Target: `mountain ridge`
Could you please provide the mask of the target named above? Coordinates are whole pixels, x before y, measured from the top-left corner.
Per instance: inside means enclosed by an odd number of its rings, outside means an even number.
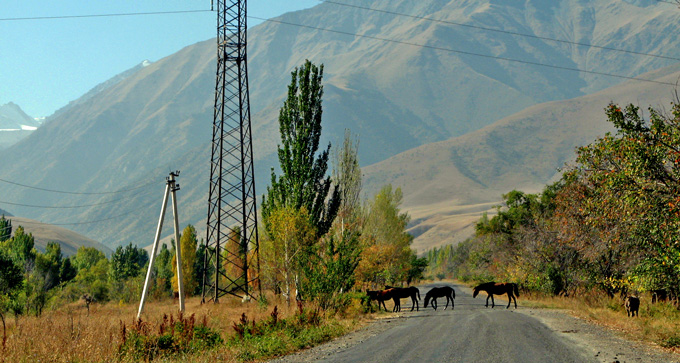
[[[290,71],[307,59],[325,65],[324,128],[321,143],[340,143],[345,127],[361,137],[359,156],[362,166],[377,164],[409,150],[473,133],[506,117],[543,102],[568,99],[621,83],[621,79],[506,61],[502,57],[526,57],[526,61],[568,68],[585,67],[593,71],[635,75],[669,65],[672,60],[609,52],[599,48],[582,49],[577,45],[516,36],[373,11],[322,3],[312,8],[287,14],[249,29],[249,73],[257,189],[261,195],[272,167],[276,168],[277,115],[290,80]],[[165,177],[170,170],[182,170],[180,202],[184,223],[205,224],[215,75],[215,39],[193,44],[142,69],[58,115],[26,139],[0,153],[0,157],[17,161],[0,169],[0,177],[47,189],[99,194],[58,194],[2,185],[3,191],[25,204],[55,205],[93,205],[71,211],[16,208],[15,214],[56,223],[68,223],[97,220],[102,223],[77,225],[76,230],[113,247],[131,242],[145,246],[153,236]],[[427,4],[398,0],[371,3],[376,10],[395,11],[470,25],[492,26],[542,37],[561,37],[574,41],[593,41],[605,46],[634,45],[634,50],[680,57],[680,40],[660,35],[680,31],[680,14],[664,11],[661,4],[641,6],[613,0],[584,1],[572,0],[547,4],[541,1],[445,1]],[[482,178],[464,181],[478,190],[475,195],[487,195],[490,184]],[[371,174],[367,184],[372,186],[400,179]],[[475,177],[477,165],[463,160],[459,171]],[[515,176],[518,183],[535,183],[546,175]],[[453,197],[440,198],[414,193],[433,205]],[[421,175],[437,176],[437,166],[430,165]],[[509,157],[499,152],[484,156],[489,159]],[[484,59],[460,52],[488,54]],[[410,208],[423,206],[404,199]],[[361,1],[348,1],[349,5],[362,6]],[[143,184],[144,188],[121,192]]]

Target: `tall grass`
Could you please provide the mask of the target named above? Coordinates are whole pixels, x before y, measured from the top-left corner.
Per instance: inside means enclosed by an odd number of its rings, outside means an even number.
[[[147,303],[141,323],[136,320],[137,304],[92,304],[88,313],[84,303],[74,303],[45,313],[40,317],[7,318],[8,338],[4,351],[0,346],[0,362],[105,362],[146,360],[187,362],[242,361],[272,357],[289,353],[298,349],[319,344],[358,326],[363,311],[357,299],[341,314],[325,314],[312,305],[306,306],[301,310],[295,305],[288,307],[286,303],[272,296],[267,296],[271,304],[241,303],[240,299],[223,297],[218,304],[210,303],[200,304],[200,298],[189,298],[186,302],[186,313],[181,318],[177,313],[177,303],[171,299]],[[262,334],[239,335],[236,329],[244,314],[249,321],[266,328]],[[154,351],[147,355],[144,350],[137,351],[138,347],[149,347]],[[271,325],[273,310],[276,305],[276,323]],[[129,339],[139,340],[132,344]]]

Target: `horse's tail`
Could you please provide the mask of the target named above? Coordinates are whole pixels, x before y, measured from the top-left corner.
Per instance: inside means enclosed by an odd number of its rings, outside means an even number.
[[[451,295],[454,300],[456,296],[455,295],[455,289],[453,288],[451,288]]]
[[[516,283],[512,283],[515,296],[519,297],[520,295],[519,296],[518,284]]]
[[[421,299],[420,295],[419,290],[420,289],[416,288],[417,298],[419,300]]]

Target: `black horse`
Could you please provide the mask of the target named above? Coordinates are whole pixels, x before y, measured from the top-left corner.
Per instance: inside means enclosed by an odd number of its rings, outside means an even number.
[[[515,295],[519,297],[518,285],[515,283],[501,283],[489,282],[478,285],[474,288],[473,297],[475,299],[480,291],[484,291],[488,294],[485,307],[488,307],[488,301],[490,297],[492,301],[492,308],[495,306],[494,303],[493,295],[501,295],[507,293],[509,301],[506,309],[510,307],[511,302],[514,300],[515,308],[517,308],[517,304],[516,300]]]
[[[424,307],[428,307],[427,306],[431,298],[432,300],[431,304],[435,311],[437,308],[437,298],[442,297],[446,297],[446,305],[444,311],[448,306],[450,300],[453,310],[454,308],[455,291],[452,287],[446,286],[442,287],[435,287],[426,293]]]
[[[386,291],[390,291],[394,304],[393,312],[397,312],[401,310],[400,303],[400,299],[405,298],[411,298],[412,302],[412,307],[411,312],[415,307],[418,312],[419,310],[419,306],[418,301],[420,298],[419,289],[413,286],[404,288],[400,287],[396,287],[386,286]]]

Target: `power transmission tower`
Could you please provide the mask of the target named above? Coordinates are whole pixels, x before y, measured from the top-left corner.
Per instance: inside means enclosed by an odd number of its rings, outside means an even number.
[[[246,42],[246,0],[217,0],[217,65],[215,95],[207,231],[202,290],[202,302],[209,300],[217,302],[222,295],[229,294],[240,297],[252,296],[251,286],[259,286],[259,249],[256,212],[256,203],[247,69]],[[252,274],[252,258],[257,270]]]

